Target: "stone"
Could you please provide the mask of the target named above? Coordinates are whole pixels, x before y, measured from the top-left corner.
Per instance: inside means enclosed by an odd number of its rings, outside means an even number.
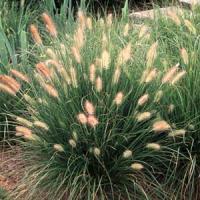
[[[199,4],[200,6],[200,0],[179,0],[180,3],[190,5],[188,6],[198,5]]]
[[[168,15],[169,12],[174,12],[178,14],[182,12],[182,8],[174,6],[169,6],[171,7],[161,8],[156,10],[154,9],[143,11],[138,12],[134,12],[130,14],[130,18],[142,20],[148,19],[153,20],[155,17],[156,13],[165,14],[163,15]]]

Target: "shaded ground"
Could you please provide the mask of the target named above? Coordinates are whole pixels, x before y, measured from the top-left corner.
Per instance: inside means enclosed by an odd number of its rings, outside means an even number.
[[[4,188],[5,190],[10,191],[14,190],[16,186],[16,184],[20,177],[21,176],[23,175],[23,171],[24,167],[23,163],[21,159],[21,151],[19,147],[16,146],[11,149],[4,148],[6,149],[2,150],[4,149],[0,149],[0,187]]]

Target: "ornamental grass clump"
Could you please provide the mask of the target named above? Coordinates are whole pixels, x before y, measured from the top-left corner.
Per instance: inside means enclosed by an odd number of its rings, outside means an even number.
[[[152,66],[157,56],[156,50],[159,46],[159,42],[154,42],[147,53],[147,69],[144,65],[144,72],[130,74],[127,66],[131,64],[132,72],[134,67],[134,62],[133,42],[120,36],[118,42],[121,44],[111,42],[111,33],[114,21],[111,14],[104,20],[94,22],[79,10],[77,17],[76,26],[71,36],[68,34],[66,38],[56,29],[56,25],[48,14],[44,13],[42,17],[51,41],[51,45],[46,45],[39,36],[39,32],[31,31],[33,39],[38,45],[38,52],[42,51],[42,56],[36,55],[35,70],[32,75],[31,94],[24,94],[22,100],[27,108],[28,113],[21,116],[16,116],[16,134],[23,149],[24,158],[26,165],[26,176],[22,179],[13,195],[14,199],[39,199],[43,198],[52,199],[117,199],[170,198],[173,193],[168,192],[170,179],[176,168],[177,158],[181,156],[178,152],[178,144],[173,141],[182,142],[181,130],[176,134],[178,129],[173,127],[173,122],[162,116],[162,112],[168,112],[169,105],[162,104],[162,98],[168,94],[164,91],[173,86],[174,77],[170,77],[169,81],[162,83],[162,79],[168,75],[164,72],[160,72]],[[183,69],[177,69],[176,74],[181,73]],[[125,37],[127,37],[127,26]],[[187,134],[187,129],[183,135]]]

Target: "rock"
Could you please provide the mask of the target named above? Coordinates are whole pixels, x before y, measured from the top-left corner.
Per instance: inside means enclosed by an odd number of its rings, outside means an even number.
[[[134,12],[130,14],[130,18],[142,20],[147,19],[153,20],[157,12],[158,13],[159,13],[163,15],[164,13],[164,15],[168,15],[169,12],[175,12],[176,14],[180,14],[178,13],[182,12],[182,8],[174,6],[170,6],[172,7],[161,8],[156,10],[157,9],[153,9],[139,12]]]
[[[179,0],[180,3],[190,5],[188,6],[198,5],[199,4],[200,6],[200,0]]]

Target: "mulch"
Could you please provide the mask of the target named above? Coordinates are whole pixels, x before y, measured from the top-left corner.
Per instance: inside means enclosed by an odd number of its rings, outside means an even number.
[[[22,160],[21,157],[21,149],[17,146],[16,146],[8,148],[0,149],[0,187],[1,187],[7,191],[10,192],[14,190],[18,181],[23,174],[24,169],[24,165]]]

